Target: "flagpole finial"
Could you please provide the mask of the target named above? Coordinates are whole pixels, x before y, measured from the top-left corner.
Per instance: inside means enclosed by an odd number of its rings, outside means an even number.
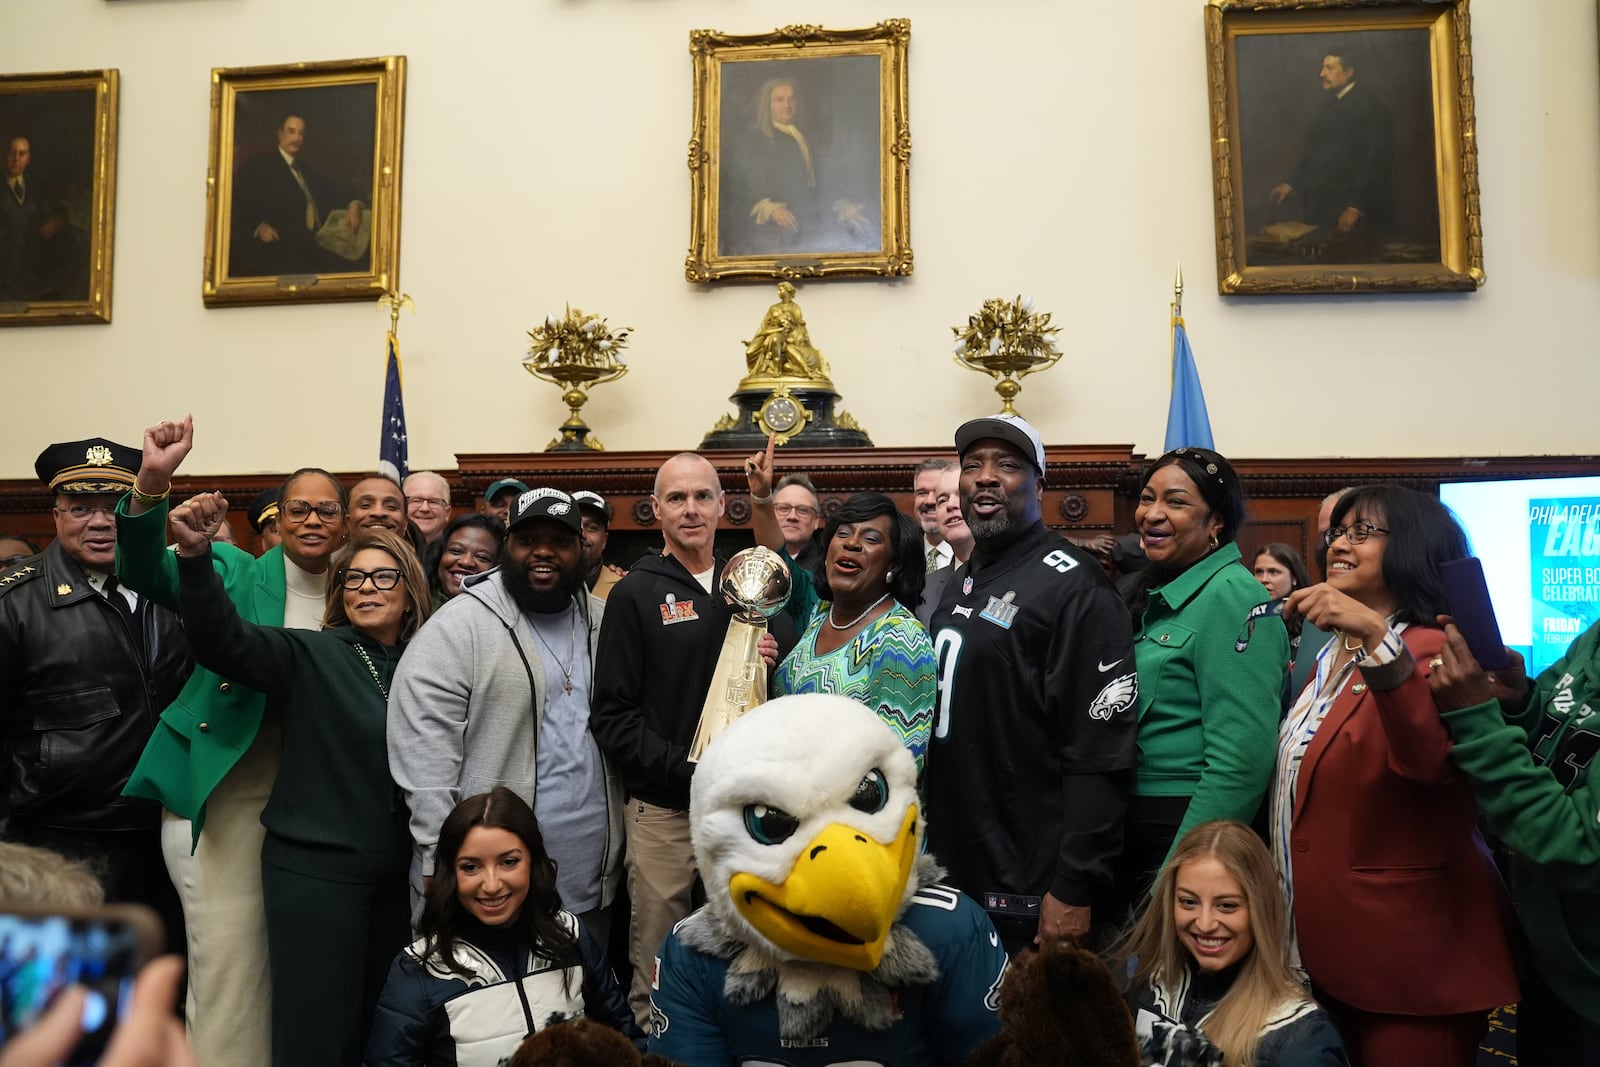
[[[387,308],[390,313],[389,333],[397,333],[398,320],[402,308],[410,309],[415,314],[414,300],[407,294],[403,294],[397,291],[389,291],[378,298],[378,306]]]
[[[1173,302],[1174,310],[1174,314],[1181,315],[1182,308],[1183,288],[1183,280],[1181,266],[1181,261],[1177,267],[1174,285],[1174,298]]]

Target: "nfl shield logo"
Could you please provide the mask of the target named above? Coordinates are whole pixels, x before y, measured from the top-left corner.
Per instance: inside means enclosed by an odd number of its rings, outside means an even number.
[[[973,578],[969,575],[965,580],[963,584],[963,594],[968,595],[972,592],[973,586]]]

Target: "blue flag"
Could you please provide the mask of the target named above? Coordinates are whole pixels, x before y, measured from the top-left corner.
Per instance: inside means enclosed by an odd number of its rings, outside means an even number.
[[[1182,318],[1173,317],[1173,339],[1171,393],[1164,451],[1185,447],[1215,448],[1201,384]]]
[[[402,393],[401,376],[397,337],[392,331],[388,336],[388,352],[380,438],[378,470],[401,484],[408,475],[408,454],[406,424]]]

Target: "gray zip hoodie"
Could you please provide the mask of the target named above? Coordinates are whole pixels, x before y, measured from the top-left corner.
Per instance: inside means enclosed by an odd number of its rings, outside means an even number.
[[[412,885],[420,893],[422,876],[433,874],[434,852],[442,822],[461,799],[504,785],[523,797],[537,813],[536,747],[545,704],[544,671],[538,642],[497,569],[468,579],[461,593],[444,604],[413,638],[394,678],[388,705],[387,738],[390,770],[408,805],[413,846]],[[620,880],[623,840],[621,783],[608,761],[604,761],[608,827],[603,866],[602,907],[611,903]],[[597,641],[604,602],[585,592],[579,606],[587,618],[591,658]]]

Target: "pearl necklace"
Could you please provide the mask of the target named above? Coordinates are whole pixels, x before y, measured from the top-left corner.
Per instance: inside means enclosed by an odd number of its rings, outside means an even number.
[[[352,645],[364,663],[375,684],[386,702],[389,697],[389,692],[382,682],[379,673],[364,648],[358,643]]]
[[[847,623],[841,624],[836,621],[835,616],[836,605],[830,605],[827,622],[834,629],[838,631],[845,631],[853,629],[865,619],[869,614],[890,597],[890,593],[886,592],[870,605],[859,615]]]

